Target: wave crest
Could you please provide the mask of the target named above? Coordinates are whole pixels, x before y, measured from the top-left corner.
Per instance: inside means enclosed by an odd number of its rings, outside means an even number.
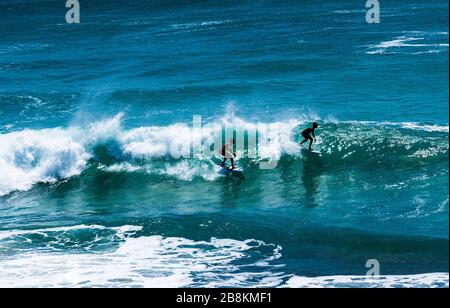
[[[268,159],[283,163],[283,157],[288,156],[295,160],[303,158],[300,144],[302,130],[306,125],[305,121],[293,119],[271,123],[251,123],[233,116],[228,116],[213,123],[203,126],[201,137],[197,138],[198,128],[182,123],[177,123],[167,126],[153,126],[125,129],[121,125],[123,115],[119,114],[113,118],[79,127],[19,131],[0,135],[0,196],[16,191],[29,190],[33,184],[53,182],[81,174],[92,162],[96,162],[98,168],[106,172],[143,172],[163,176],[174,177],[180,180],[190,181],[196,178],[211,181],[219,177],[220,158],[214,146],[232,136],[243,136],[237,151],[237,158],[242,168],[258,168],[258,164]],[[411,167],[429,163],[446,161],[448,157],[448,126],[413,123],[347,122],[325,121],[320,124],[315,148],[321,152],[320,162],[329,168],[355,166],[389,168]]]

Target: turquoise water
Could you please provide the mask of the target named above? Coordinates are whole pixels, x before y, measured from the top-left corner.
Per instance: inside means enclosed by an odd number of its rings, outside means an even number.
[[[59,1],[8,0],[0,2],[0,286],[191,286],[195,287],[260,286],[448,286],[448,98],[448,1],[382,1],[381,24],[366,24],[364,3],[341,1],[166,1],[162,4],[155,1],[81,1],[81,24],[65,24],[65,6]],[[257,143],[238,150],[237,165],[245,171],[243,176],[220,174],[219,157],[193,155],[212,141],[210,134],[223,135],[226,127],[237,135],[254,131]],[[301,130],[318,121],[316,149],[320,155],[300,150]],[[352,280],[353,276],[365,276],[368,259],[378,259],[383,281]],[[202,148],[193,143],[193,115],[201,116],[203,128]],[[274,169],[259,168],[269,158],[277,162]],[[173,157],[179,147],[186,149],[187,157]]]

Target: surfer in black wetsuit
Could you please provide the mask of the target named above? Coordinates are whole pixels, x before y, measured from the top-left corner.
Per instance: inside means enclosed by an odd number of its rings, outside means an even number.
[[[302,133],[301,133],[304,139],[301,143],[301,145],[309,140],[310,142],[309,146],[309,150],[312,150],[311,145],[312,147],[313,137],[315,142],[315,129],[319,128],[318,127],[318,125],[315,121],[312,125],[312,128],[308,128],[302,131]],[[311,136],[312,134],[312,138]]]

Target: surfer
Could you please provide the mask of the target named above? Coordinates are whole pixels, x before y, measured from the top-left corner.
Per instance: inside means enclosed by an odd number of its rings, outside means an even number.
[[[232,139],[230,139],[229,143],[224,144],[221,149],[220,154],[224,157],[221,166],[224,167],[227,159],[230,159],[232,167],[230,168],[232,169],[236,169],[235,165],[234,164],[234,159],[236,156],[236,155],[233,150],[233,146],[235,143],[235,141],[233,137]]]
[[[301,133],[304,139],[301,143],[301,145],[309,140],[310,142],[309,146],[309,150],[312,150],[311,145],[312,147],[313,139],[314,137],[314,141],[316,140],[315,135],[315,129],[319,128],[318,127],[318,125],[315,121],[312,125],[312,128],[307,128],[304,130]],[[312,134],[312,138],[311,136]]]

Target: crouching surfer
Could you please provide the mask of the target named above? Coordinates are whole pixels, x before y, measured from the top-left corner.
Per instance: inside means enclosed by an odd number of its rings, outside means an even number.
[[[315,142],[316,139],[315,134],[315,129],[319,128],[318,127],[318,125],[315,121],[312,125],[312,128],[307,128],[304,130],[301,133],[304,139],[301,143],[301,145],[309,140],[310,141],[309,146],[309,150],[312,150],[311,146],[312,146],[313,141],[313,137]]]

